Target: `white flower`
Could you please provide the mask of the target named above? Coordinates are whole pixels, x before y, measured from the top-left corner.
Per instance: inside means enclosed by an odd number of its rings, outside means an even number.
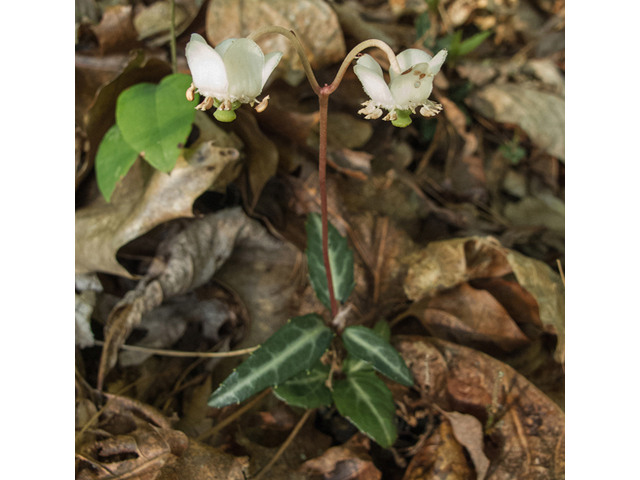
[[[197,34],[192,34],[190,42],[186,45],[186,56],[193,80],[193,84],[187,92],[187,98],[193,100],[195,89],[206,98],[197,108],[203,110],[216,106],[219,111],[225,111],[231,113],[243,103],[249,103],[253,106],[261,92],[268,78],[279,62],[283,54],[279,52],[275,52],[264,55],[261,49],[254,41],[245,38],[224,40],[215,49],[208,45],[204,38]],[[263,110],[266,106],[266,98],[257,108]],[[221,121],[229,121],[236,117],[234,113],[232,118]]]
[[[381,67],[371,56],[366,54],[359,58],[353,70],[361,82],[365,91],[371,99],[363,103],[364,107],[358,113],[364,114],[366,119],[377,119],[383,114],[382,108],[390,112],[382,119],[391,121],[397,126],[406,126],[411,123],[408,112],[415,113],[416,108],[420,107],[420,114],[426,117],[435,115],[442,110],[442,105],[428,100],[433,88],[433,78],[439,71],[447,56],[447,50],[442,50],[433,58],[424,51],[417,49],[408,49],[399,54],[397,58],[401,73],[396,73],[390,69],[390,86],[385,82]]]

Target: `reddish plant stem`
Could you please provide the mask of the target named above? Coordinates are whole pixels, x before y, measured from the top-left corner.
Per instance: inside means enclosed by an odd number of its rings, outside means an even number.
[[[327,86],[321,88],[318,95],[319,99],[319,111],[320,115],[319,122],[319,184],[321,200],[322,242],[323,258],[326,272],[332,315],[335,318],[338,313],[338,305],[335,296],[329,257],[328,240],[328,212],[327,199],[326,176],[326,168],[327,132],[328,110],[328,99],[331,92]]]

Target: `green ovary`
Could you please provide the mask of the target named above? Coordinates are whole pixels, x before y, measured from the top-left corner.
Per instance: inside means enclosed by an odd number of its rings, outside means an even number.
[[[392,124],[397,127],[403,128],[406,127],[412,123],[410,116],[410,110],[396,110],[395,112],[397,115],[397,119],[392,121]]]

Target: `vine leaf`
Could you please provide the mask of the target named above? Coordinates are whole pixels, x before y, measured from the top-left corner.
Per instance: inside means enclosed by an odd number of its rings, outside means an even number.
[[[130,169],[138,156],[138,152],[128,145],[122,136],[122,133],[117,125],[113,125],[106,133],[103,138],[98,149],[95,161],[96,178],[99,189],[108,203],[109,202],[115,189],[116,183],[123,178]]]
[[[370,363],[374,369],[391,379],[406,386],[413,386],[413,378],[411,372],[400,355],[394,347],[380,337],[377,333],[370,329],[362,326],[353,326],[345,329],[342,335],[343,342],[348,352],[355,357],[366,361]]]
[[[189,134],[196,114],[192,104],[186,100],[185,93],[191,82],[191,76],[183,74],[174,74],[166,77],[157,85],[149,83],[140,83],[122,92],[118,98],[116,108],[116,122],[126,143],[137,152],[143,152],[145,160],[159,170],[167,172],[173,168],[183,145]]]
[[[99,189],[108,203],[116,185],[127,173],[135,162],[138,154],[142,154],[146,161],[159,170],[168,172],[173,169],[190,132],[195,118],[195,109],[186,99],[184,93],[191,83],[191,77],[183,74],[174,74],[165,77],[158,85],[147,83],[137,84],[120,93],[116,103],[116,123],[105,134],[99,146],[96,156],[96,175]]]
[[[392,394],[384,382],[373,373],[360,372],[350,375],[345,379],[335,381],[333,385],[333,399],[339,412],[361,431],[366,434],[384,448],[391,447],[397,438],[397,432],[393,421],[395,413],[395,408]]]
[[[321,406],[329,406],[332,402],[331,391],[325,386],[325,382],[329,376],[330,366],[323,364],[318,360],[314,366],[308,371],[304,371],[290,378],[276,387],[273,392],[276,397],[290,405],[307,409],[317,408]]]
[[[220,408],[233,403],[239,403],[254,394],[268,387],[277,385],[299,373],[312,367],[329,346],[334,333],[326,326],[317,314],[309,314],[299,317],[293,318],[268,339],[244,362],[228,377],[212,395],[208,402],[208,406]]]
[[[354,260],[353,251],[349,248],[347,239],[341,235],[329,221],[329,257],[335,297],[338,301],[343,302],[349,297],[355,285],[354,278]],[[327,308],[331,309],[330,299],[322,249],[322,220],[319,214],[313,212],[309,214],[306,226],[308,241],[307,256],[310,280],[318,298]]]

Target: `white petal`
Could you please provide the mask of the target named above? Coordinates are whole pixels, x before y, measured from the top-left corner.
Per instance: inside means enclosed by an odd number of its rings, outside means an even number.
[[[216,97],[220,98],[226,95],[228,85],[227,74],[222,57],[211,47],[207,44],[203,37],[197,34],[192,34],[191,40],[186,47],[186,57],[193,79],[193,83],[200,93],[206,96]]]
[[[393,106],[395,103],[390,90],[383,77],[377,73],[377,72],[362,65],[354,65],[354,71],[362,84],[364,90],[375,103],[379,105],[384,105]]]
[[[398,63],[400,67],[400,71],[403,72],[414,65],[421,63],[428,63],[432,58],[430,55],[423,51],[418,49],[407,49],[397,55]],[[390,69],[391,82],[397,76],[393,70],[394,69]]]
[[[263,88],[266,82],[271,74],[278,64],[283,55],[283,52],[273,52],[266,55],[264,59],[264,66],[262,72],[262,83],[261,87]]]
[[[377,61],[370,55],[364,53],[358,60],[356,64],[368,68],[381,77],[384,78],[382,69]]]
[[[433,75],[436,75],[440,70],[446,59],[448,52],[446,49],[442,49],[438,54],[437,53],[429,63]]]
[[[216,53],[217,51],[219,55],[224,58],[224,56],[227,50],[237,39],[233,38],[232,38],[224,40],[215,47]]]
[[[420,63],[412,67],[410,71],[404,73],[398,76],[391,82],[390,89],[396,103],[400,109],[407,109],[413,106],[421,105],[427,101],[433,87],[433,75],[431,75],[430,68],[428,63]]]
[[[253,99],[261,93],[262,89],[262,73],[264,65],[264,55],[259,46],[254,41],[244,38],[236,40],[227,50],[224,57],[224,63],[227,70],[227,74],[229,82],[229,95],[241,100],[248,101]]]

